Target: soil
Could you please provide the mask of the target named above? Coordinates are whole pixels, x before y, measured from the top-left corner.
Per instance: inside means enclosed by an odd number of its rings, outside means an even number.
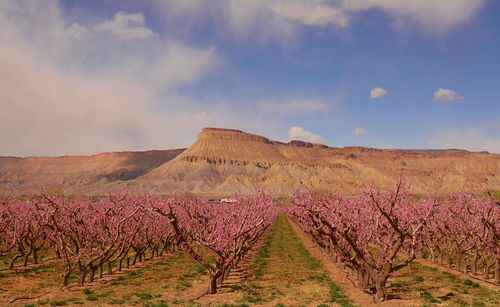
[[[440,271],[444,271],[452,274],[460,278],[465,279],[474,279],[474,281],[484,286],[492,289],[499,290],[500,286],[493,283],[493,278],[489,278],[491,279],[485,281],[481,277],[481,275],[472,275],[472,273],[464,273],[460,271],[454,269],[450,267],[442,266],[432,262],[426,259],[418,259],[414,261],[426,266],[438,268]]]
[[[365,306],[415,306],[420,304],[421,302],[417,300],[410,300],[392,299],[388,301],[380,303],[374,303],[372,295],[368,294],[355,285],[355,280],[349,276],[332,262],[328,255],[326,255],[320,247],[312,241],[310,237],[305,233],[294,223],[291,221],[292,226],[304,243],[314,257],[318,259],[323,263],[324,267],[330,274],[330,278],[336,283],[343,288],[345,292],[349,297],[351,301],[354,305]]]

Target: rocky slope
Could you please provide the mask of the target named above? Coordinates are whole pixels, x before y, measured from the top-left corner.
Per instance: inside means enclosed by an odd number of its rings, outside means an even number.
[[[142,152],[123,152],[105,153],[89,156],[38,157],[19,158],[15,157],[0,157],[0,193],[14,190],[19,193],[29,191],[38,192],[42,188],[49,187],[54,188],[61,187],[70,192],[76,191],[91,192],[111,182],[131,180],[167,162],[184,151],[184,148],[174,150],[157,150]]]
[[[500,189],[500,154],[472,153],[460,150],[383,150],[371,148],[353,147],[338,148],[298,141],[283,143],[237,130],[210,128],[204,128],[193,145],[186,150],[166,151],[159,152],[102,154],[90,157],[38,158],[0,158],[0,186],[14,188],[34,188],[44,184],[62,185],[66,193],[78,190],[95,194],[125,188],[134,191],[150,191],[156,193],[183,191],[209,195],[231,194],[235,192],[252,193],[263,187],[277,194],[283,194],[299,188],[337,189],[350,193],[358,193],[363,185],[373,182],[380,188],[391,186],[399,177],[402,172],[406,180],[412,184],[417,193],[430,194],[435,192],[442,193],[458,189],[463,189],[474,192],[481,192],[486,187]],[[18,165],[13,167],[14,159]]]

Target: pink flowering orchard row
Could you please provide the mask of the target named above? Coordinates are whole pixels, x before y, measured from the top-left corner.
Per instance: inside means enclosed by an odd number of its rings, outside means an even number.
[[[109,274],[113,274],[113,263],[120,271],[124,263],[129,266],[130,256],[134,256],[132,262],[140,261],[148,255],[152,258],[172,249],[179,248],[187,250],[194,259],[207,268],[210,276],[209,292],[216,293],[217,286],[263,232],[273,221],[277,213],[270,197],[263,193],[252,196],[238,196],[233,204],[210,203],[203,199],[174,196],[162,198],[147,194],[139,195],[119,193],[96,201],[89,198],[70,200],[63,197],[52,196],[32,197],[25,201],[14,199],[6,199],[0,205],[0,256],[6,254],[11,257],[10,268],[13,268],[16,260],[23,257],[25,266],[31,256],[34,263],[38,262],[37,253],[44,247],[54,251],[62,268],[61,273],[61,284],[67,287],[69,276],[75,271],[79,272],[78,284],[83,285],[86,281],[93,282],[96,272],[102,275],[104,266]],[[209,261],[210,255],[215,256],[215,263]]]
[[[454,255],[457,268],[466,268],[465,261],[470,258],[472,271],[476,272],[478,261],[482,260],[486,278],[490,269],[494,264],[496,282],[500,282],[500,203],[492,197],[477,197],[463,192],[453,193],[441,199],[433,199],[422,201],[411,201],[412,192],[409,186],[401,181],[392,189],[379,193],[375,192],[373,187],[366,189],[363,195],[352,199],[338,192],[325,194],[313,191],[298,191],[291,195],[292,205],[287,208],[288,216],[313,237],[315,241],[329,251],[336,262],[351,271],[357,279],[360,287],[373,293],[375,301],[382,301],[387,299],[386,281],[391,274],[411,263],[424,249],[428,251],[433,261],[437,255],[450,259]]]
[[[209,203],[204,200],[191,201],[185,201],[177,203],[171,199],[159,203],[153,207],[153,211],[158,213],[169,221],[175,236],[181,239],[182,245],[193,258],[207,269],[209,273],[209,280],[208,293],[212,294],[216,293],[218,285],[226,278],[229,272],[241,259],[275,219],[279,210],[274,204],[270,196],[262,192],[252,196],[236,196],[236,201],[232,203]],[[200,252],[200,246],[208,249],[215,258],[215,263],[210,262],[207,254]]]
[[[489,278],[491,269],[493,268],[495,283],[500,284],[500,202],[490,194],[486,197],[478,197],[464,192],[450,193],[444,198],[439,200],[432,218],[427,223],[422,233],[422,240],[431,261],[440,265],[454,266],[455,269],[467,273],[469,269],[472,274],[478,274],[478,263],[482,266],[482,276],[485,280]],[[452,265],[452,258],[455,259]]]

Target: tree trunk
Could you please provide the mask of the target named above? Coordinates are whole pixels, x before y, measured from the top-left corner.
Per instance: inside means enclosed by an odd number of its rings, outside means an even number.
[[[218,279],[218,284],[221,285],[222,285],[223,281],[227,278],[230,272],[230,271],[233,267],[233,265],[231,263],[223,268],[222,272]]]
[[[433,250],[429,248],[430,261],[433,263],[436,263],[435,255]]]
[[[102,278],[103,276],[103,265],[101,262],[99,265],[99,269],[98,274],[99,272],[99,278]]]
[[[89,279],[88,279],[91,284],[94,280],[95,276],[95,272],[97,268],[98,267],[92,267],[91,265],[89,273]]]
[[[87,267],[81,267],[80,270],[80,274],[78,284],[79,286],[83,286],[85,282]]]
[[[486,260],[486,259],[482,262],[484,262],[483,269],[483,277],[482,275],[483,280],[487,280],[489,277],[489,269],[490,267]]]
[[[66,272],[61,275],[62,279],[61,277],[61,283],[63,287],[67,287],[68,285],[68,280],[71,273],[72,272]]]
[[[26,267],[28,263],[30,253],[27,253],[24,257],[23,266]]]
[[[363,289],[369,289],[370,287],[370,276],[365,270],[361,269],[359,270],[358,271],[358,280],[359,286]]]
[[[137,260],[138,260],[139,255],[140,254],[136,252],[136,253],[133,259],[132,264],[133,265],[135,265]]]
[[[41,248],[34,248],[33,251],[33,262],[34,264],[38,264],[38,250]]]
[[[9,268],[11,271],[14,268],[15,262],[17,259],[23,256],[23,254],[17,254],[17,255],[13,257],[10,263]]]
[[[497,257],[496,259],[495,266],[494,277],[494,281],[496,284],[500,284],[500,257]]]
[[[130,259],[127,255],[126,265],[127,269],[130,267]]]
[[[112,264],[109,260],[108,262],[106,262],[107,273],[108,275],[112,275],[113,273],[112,268]]]
[[[474,275],[478,274],[477,273],[477,263],[479,259],[479,257],[477,253],[475,253],[473,258],[471,262],[471,273]]]
[[[462,258],[462,254],[461,253],[457,251],[456,256],[455,268],[457,271],[461,271]]]
[[[375,300],[376,303],[383,301],[384,301],[388,298],[387,297],[386,278],[385,278],[378,277],[374,279],[376,291]]]
[[[210,273],[209,277],[209,281],[208,294],[216,294],[217,292],[217,280],[220,274],[214,274]]]
[[[165,244],[164,244],[160,251],[160,256],[163,256],[163,254],[166,250],[167,245]],[[167,251],[168,253],[168,250]]]

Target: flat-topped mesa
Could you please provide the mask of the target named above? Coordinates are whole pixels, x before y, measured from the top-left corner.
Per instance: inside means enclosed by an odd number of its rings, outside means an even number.
[[[240,130],[219,128],[203,128],[201,132],[198,135],[198,140],[205,140],[209,139],[213,140],[234,141],[236,142],[245,141],[262,142],[267,144],[271,144],[270,140],[262,136],[257,135],[244,132]]]
[[[297,140],[291,140],[290,142],[286,143],[286,145],[295,147],[299,147],[316,148],[328,148],[328,146],[323,144],[319,144],[313,143]]]
[[[234,141],[237,142],[242,141],[261,142],[266,144],[277,145],[282,145],[295,147],[318,148],[328,148],[328,146],[322,144],[318,144],[297,140],[292,140],[287,143],[271,140],[265,137],[258,135],[247,133],[240,130],[233,129],[217,128],[213,128],[209,127],[207,128],[203,128],[201,132],[198,135],[198,140],[230,141]]]

